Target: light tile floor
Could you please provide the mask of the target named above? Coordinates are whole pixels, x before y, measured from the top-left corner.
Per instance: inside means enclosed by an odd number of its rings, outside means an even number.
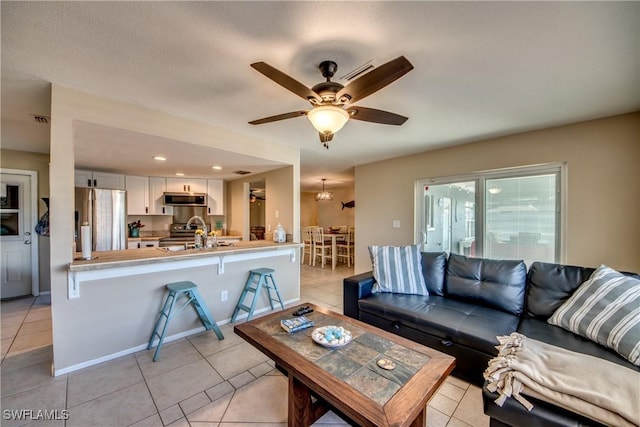
[[[165,344],[159,362],[152,362],[152,351],[143,351],[55,378],[50,375],[52,355],[50,298],[43,296],[2,302],[0,327],[2,332],[1,405],[3,410],[23,409],[42,410],[69,410],[69,418],[65,421],[37,422],[0,419],[1,426],[31,425],[72,426],[183,426],[198,427],[285,426],[287,417],[287,381],[268,358],[234,334],[232,325],[221,326],[226,339],[218,341],[212,332],[206,332]],[[431,427],[488,426],[488,418],[483,414],[480,388],[450,376],[430,402],[427,413],[427,425]],[[341,265],[335,271],[303,265],[301,269],[301,300],[342,312],[342,279],[353,274],[353,270]],[[315,426],[335,427],[349,425],[330,411],[316,422]]]

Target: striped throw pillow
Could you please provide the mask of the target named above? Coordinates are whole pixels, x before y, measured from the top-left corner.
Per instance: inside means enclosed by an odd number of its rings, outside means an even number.
[[[407,294],[429,295],[422,272],[421,255],[420,249],[418,245],[410,246],[370,246],[369,250],[373,266],[373,275],[377,282],[373,287],[372,292],[387,292]]]
[[[568,300],[561,305],[548,320],[549,323],[563,328],[614,350],[634,364],[640,366],[640,280],[626,276],[602,264],[571,296]]]

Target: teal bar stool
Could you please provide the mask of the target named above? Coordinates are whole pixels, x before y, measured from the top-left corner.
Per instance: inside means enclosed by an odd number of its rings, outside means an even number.
[[[255,308],[257,300],[257,296],[263,286],[266,288],[269,301],[272,311],[274,308],[274,302],[279,303],[283,311],[285,309],[276,284],[273,277],[274,269],[266,268],[260,268],[258,269],[250,270],[248,278],[239,300],[234,310],[232,317],[231,322],[235,322],[237,317],[241,310],[248,312],[247,321],[252,318]],[[244,304],[245,297],[249,293],[254,293],[250,307]],[[271,294],[273,290],[274,295]]]
[[[213,330],[219,340],[224,339],[224,336],[211,315],[203,299],[199,293],[195,284],[189,281],[182,281],[165,285],[169,292],[166,298],[158,319],[148,344],[147,350],[152,349],[155,337],[159,339],[153,359],[154,363],[158,359],[163,342],[169,322],[185,308],[190,305],[192,305],[206,330]],[[174,310],[176,301],[181,298],[186,298],[186,302],[178,309]]]

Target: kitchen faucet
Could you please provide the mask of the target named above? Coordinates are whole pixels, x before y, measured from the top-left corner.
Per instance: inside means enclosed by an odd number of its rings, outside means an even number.
[[[205,240],[208,232],[206,224],[202,217],[198,216],[192,216],[188,221],[186,225],[186,228],[189,229],[192,222],[192,221],[197,220],[199,220],[202,225],[202,228],[204,232],[205,238]]]

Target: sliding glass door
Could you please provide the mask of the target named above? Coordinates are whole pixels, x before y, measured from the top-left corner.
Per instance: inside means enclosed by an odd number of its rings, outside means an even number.
[[[540,175],[487,179],[485,199],[485,257],[497,259],[522,259],[528,262],[537,261],[555,262],[558,236],[558,183],[556,174],[542,174]]]
[[[561,165],[511,169],[464,176],[418,180],[416,191],[416,241],[421,243],[424,251],[455,253],[467,256],[500,259],[522,259],[529,265],[532,261],[555,262],[560,261],[561,175]]]
[[[477,183],[475,180],[444,183],[438,183],[432,180],[419,181],[419,187],[422,193],[419,198],[421,206],[419,216],[421,222],[419,226],[419,238],[423,245],[423,251],[438,252],[442,251],[474,256],[475,254],[476,216],[475,208],[476,204]]]

